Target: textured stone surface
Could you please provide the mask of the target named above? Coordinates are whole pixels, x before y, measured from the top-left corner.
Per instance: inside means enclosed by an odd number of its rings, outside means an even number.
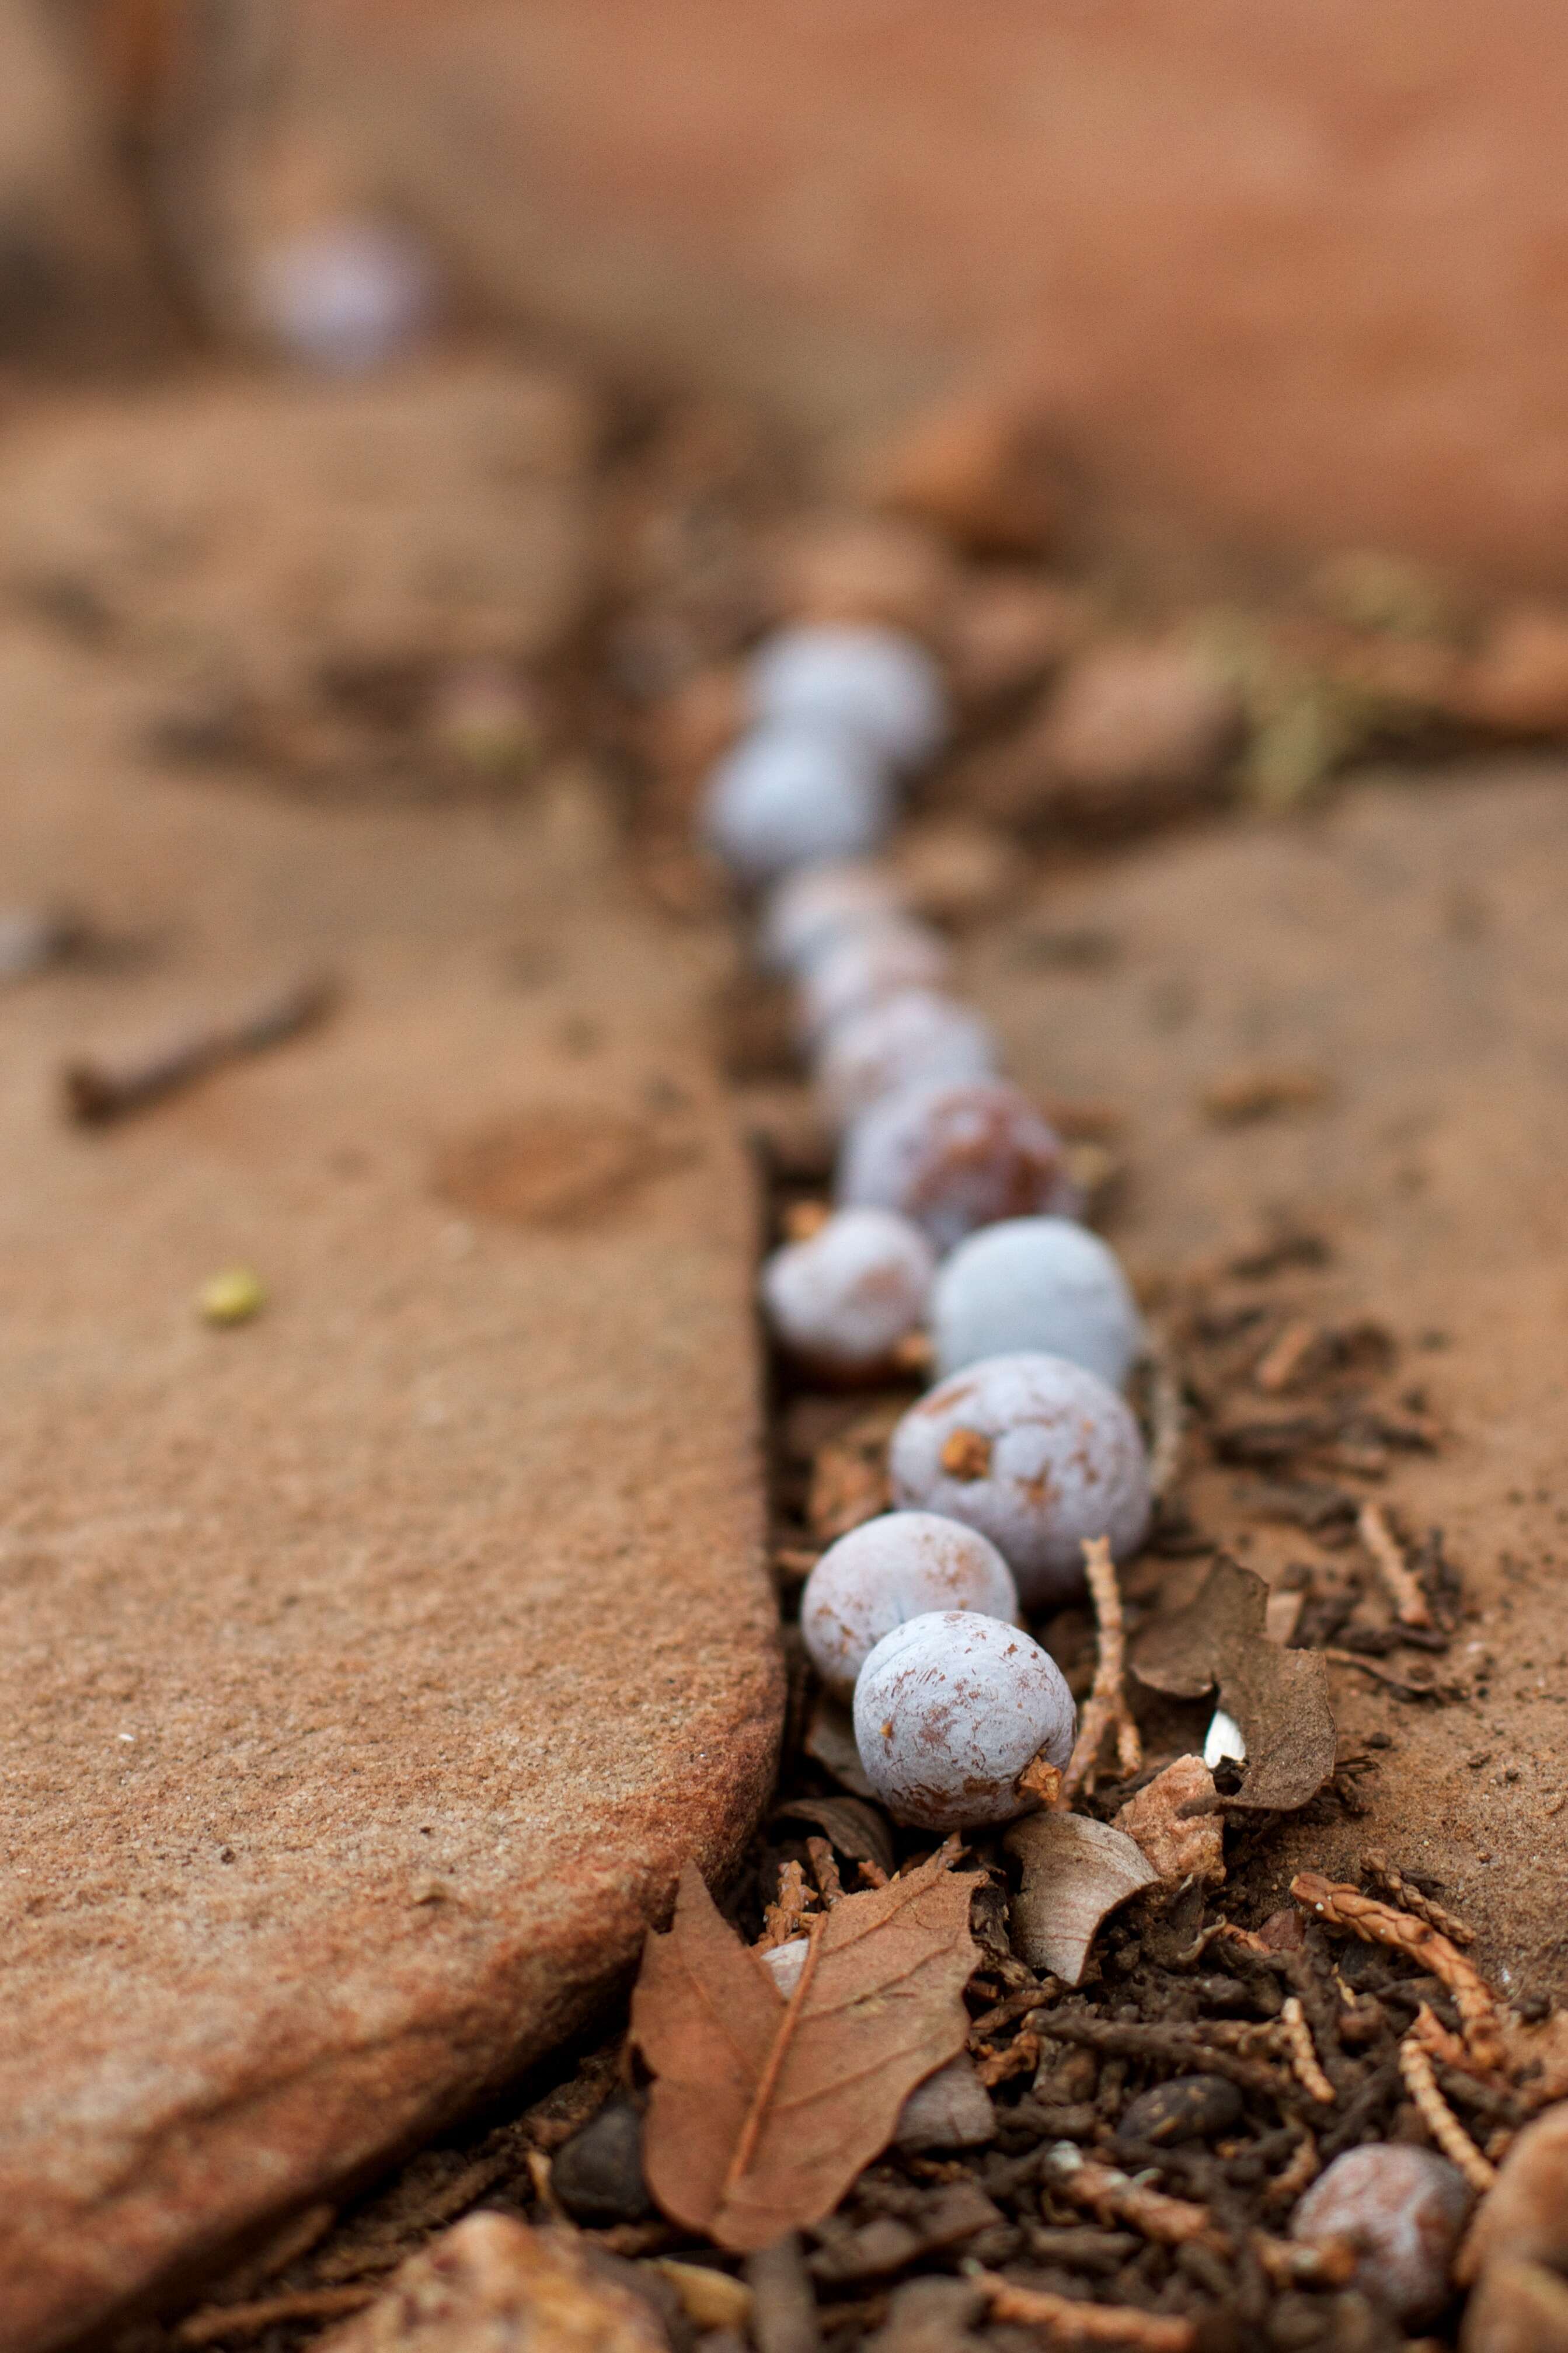
[[[750,1300],[754,1200],[688,1012],[712,975],[703,936],[653,924],[626,894],[598,786],[556,772],[521,806],[428,812],[307,809],[238,783],[152,775],[125,757],[145,678],[118,654],[97,660],[10,617],[0,621],[0,862],[16,900],[72,899],[163,945],[145,967],[48,976],[0,997],[0,1768],[5,1772],[5,2009],[0,2020],[0,2348],[39,2353],[418,2137],[556,2041],[629,1961],[687,1855],[721,1868],[765,1793],[779,1712],[773,1607],[761,1570]],[[345,976],[343,1008],[324,1029],[99,1135],[66,1128],[57,1108],[58,1060],[326,960]],[[257,1268],[270,1299],[252,1324],[215,1332],[192,1311],[196,1285],[237,1260]],[[479,1166],[478,1206],[459,1207],[461,1170]],[[262,389],[253,433],[285,429]]]
[[[1276,1902],[1301,1867],[1352,1879],[1367,1845],[1443,1882],[1445,1901],[1484,1930],[1481,1957],[1509,1989],[1544,1990],[1561,1979],[1563,1875],[1568,1861],[1563,1723],[1568,1672],[1560,1613],[1568,1562],[1568,1489],[1561,1468],[1568,1277],[1568,944],[1560,915],[1568,854],[1568,777],[1558,765],[1519,765],[1363,786],[1313,820],[1171,839],[1051,888],[1037,908],[977,946],[965,981],[1001,1030],[1020,1079],[1069,1097],[1113,1099],[1128,1111],[1128,1179],[1108,1233],[1136,1271],[1150,1275],[1226,1256],[1278,1220],[1323,1238],[1330,1262],[1255,1292],[1316,1322],[1381,1319],[1400,1344],[1401,1387],[1420,1388],[1446,1438],[1436,1456],[1399,1456],[1379,1493],[1414,1535],[1440,1525],[1475,1609],[1440,1667],[1474,1694],[1457,1704],[1401,1706],[1353,1670],[1330,1670],[1342,1745],[1356,1751],[1371,1731],[1392,1737],[1361,1785],[1366,1818],[1287,1828],[1269,1852]],[[1239,1498],[1247,1474],[1216,1468],[1191,1482],[1195,1518],[1266,1577],[1322,1555],[1302,1528],[1263,1525]],[[1230,1070],[1308,1066],[1331,1082],[1315,1108],[1226,1130],[1204,1116],[1203,1091]],[[1041,926],[1104,936],[1110,961],[1090,971],[1024,971],[1017,938]],[[1171,1562],[1162,1574],[1171,1598],[1188,1598],[1202,1569]]]
[[[1568,479],[1560,393],[1568,286],[1560,133],[1568,28],[1552,0],[1513,0],[1485,13],[1460,0],[1398,0],[1372,23],[1353,0],[1202,0],[1176,16],[1158,0],[1100,0],[1091,8],[993,0],[978,15],[944,0],[766,7],[758,0],[538,0],[524,11],[491,0],[323,0],[313,19],[340,36],[336,112],[351,121],[375,168],[431,208],[488,284],[529,316],[561,315],[644,360],[652,351],[842,419],[905,407],[932,385],[980,370],[1039,392],[1097,479],[1249,539],[1330,546],[1383,542],[1564,581]]]

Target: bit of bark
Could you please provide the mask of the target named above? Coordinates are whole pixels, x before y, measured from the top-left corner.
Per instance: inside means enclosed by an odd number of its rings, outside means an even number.
[[[986,2294],[991,2316],[994,2321],[1044,2328],[1058,2340],[1069,2343],[1111,2343],[1139,2348],[1139,2353],[1190,2353],[1197,2339],[1194,2323],[1131,2308],[1089,2303],[1054,2294],[1018,2286],[994,2273],[980,2271],[971,2274]]]
[[[791,1204],[785,1212],[781,1222],[785,1240],[791,1243],[802,1242],[813,1237],[829,1222],[832,1214],[830,1205],[819,1199],[803,1199]]]
[[[1457,1946],[1469,1947],[1475,1940],[1475,1931],[1433,1898],[1425,1894],[1379,1851],[1370,1850],[1362,1854],[1362,1869],[1380,1892],[1397,1908],[1427,1924]]]
[[[1293,1993],[1283,2001],[1278,2026],[1293,2072],[1311,2097],[1326,2106],[1335,2104],[1336,2091],[1321,2066],[1300,1998]]]
[[[1398,1621],[1404,1626],[1429,1630],[1434,1623],[1431,1609],[1419,1580],[1410,1567],[1383,1506],[1370,1500],[1362,1504],[1356,1524],[1361,1543],[1372,1559],[1388,1591]]]
[[[817,1899],[806,1884],[803,1867],[798,1861],[790,1860],[781,1868],[776,1899],[765,1908],[762,1947],[775,1947],[807,1931]]]
[[[1318,1873],[1303,1873],[1292,1880],[1290,1892],[1296,1902],[1330,1926],[1346,1930],[1361,1939],[1404,1952],[1448,1988],[1458,2010],[1470,2052],[1484,2071],[1504,2073],[1506,2059],[1495,1995],[1469,1961],[1441,1932],[1347,1885],[1333,1883]]]
[[[1128,1702],[1125,1686],[1125,1622],[1119,1587],[1107,1539],[1102,1536],[1082,1544],[1086,1577],[1096,1613],[1098,1639],[1098,1657],[1092,1686],[1082,1715],[1079,1732],[1063,1780],[1057,1804],[1067,1807],[1080,1791],[1093,1793],[1101,1747],[1107,1733],[1115,1731],[1119,1778],[1127,1778],[1139,1770],[1142,1763],[1141,1740]]]
[[[303,1032],[327,1017],[339,993],[334,980],[317,975],[270,997],[230,1022],[209,1024],[177,1036],[151,1050],[119,1062],[82,1058],[67,1065],[63,1073],[66,1112],[72,1120],[84,1124],[106,1124],[197,1080],[228,1061],[262,1052]]]
[[[1423,2024],[1438,2025],[1425,2003],[1419,2009],[1414,2025],[1401,2042],[1399,2055],[1400,2072],[1407,2091],[1434,2141],[1478,2195],[1485,2195],[1496,2182],[1497,2169],[1478,2150],[1449,2106],[1436,2083],[1432,2053]]]

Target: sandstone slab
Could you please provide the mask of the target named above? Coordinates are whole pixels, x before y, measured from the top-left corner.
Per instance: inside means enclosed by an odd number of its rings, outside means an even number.
[[[1360,785],[1319,819],[1171,839],[1051,885],[1035,910],[976,947],[969,984],[1005,1034],[1019,1075],[1062,1096],[1111,1098],[1127,1109],[1128,1182],[1110,1230],[1135,1267],[1153,1275],[1234,1251],[1274,1225],[1320,1236],[1330,1255],[1267,1294],[1308,1320],[1383,1323],[1399,1345],[1401,1377],[1445,1433],[1436,1454],[1399,1456],[1376,1493],[1418,1535],[1437,1525],[1463,1577],[1467,1612],[1444,1669],[1470,1694],[1457,1704],[1400,1704],[1360,1670],[1331,1669],[1343,1746],[1389,1736],[1361,1789],[1368,1814],[1290,1828],[1269,1851],[1280,1901],[1294,1868],[1354,1876],[1363,1846],[1443,1882],[1446,1902],[1482,1930],[1481,1957],[1510,1991],[1544,1991],[1562,1981],[1562,1883],[1568,1858],[1568,1492],[1563,1456],[1568,1293],[1568,947],[1560,913],[1568,866],[1568,776],[1546,764]],[[1303,1528],[1260,1525],[1237,1471],[1214,1469],[1191,1484],[1197,1519],[1268,1577],[1319,1553]],[[1316,1073],[1317,1100],[1245,1124],[1217,1125],[1203,1106],[1214,1085],[1240,1069]],[[1049,936],[1098,941],[1097,959],[1075,965],[1040,960]],[[1175,1562],[1164,1573],[1171,1596],[1185,1599],[1198,1572]]]
[[[125,751],[146,703],[149,663],[122,632],[94,656],[13,615],[0,623],[0,862],[16,901],[73,900],[158,950],[146,965],[47,976],[0,998],[1,1714],[6,2003],[0,2022],[0,2348],[43,2353],[197,2272],[271,2217],[355,2179],[522,2068],[580,2020],[628,1962],[688,1856],[718,1871],[744,1840],[767,1788],[780,1714],[774,1610],[761,1567],[757,1394],[750,1326],[755,1203],[691,1010],[712,977],[703,939],[652,924],[625,894],[604,799],[591,775],[554,770],[522,802],[443,810],[308,807],[232,781],[147,771]],[[344,976],[343,1007],[323,1028],[100,1134],[69,1128],[58,1105],[60,1061],[326,963]],[[269,1304],[242,1328],[214,1330],[192,1312],[196,1285],[238,1261],[262,1276]],[[264,387],[249,420],[258,450],[288,423]],[[560,516],[535,543],[543,574]]]

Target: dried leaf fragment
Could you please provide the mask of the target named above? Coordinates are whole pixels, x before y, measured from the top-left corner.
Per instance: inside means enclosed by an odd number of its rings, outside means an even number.
[[[480,2212],[457,2224],[404,2263],[371,2307],[322,2341],[323,2353],[466,2353],[481,2343],[497,2352],[548,2345],[552,2353],[663,2353],[665,2337],[646,2301],[618,2284],[597,2275],[577,2233],[555,2229],[535,2230],[500,2213]]]
[[[1195,1599],[1183,1609],[1153,1620],[1134,1646],[1133,1672],[1147,1685],[1182,1698],[1198,1698],[1217,1688],[1220,1707],[1240,1726],[1246,1748],[1246,1778],[1231,1805],[1287,1811],[1306,1804],[1329,1779],[1335,1764],[1336,1737],[1323,1658],[1313,1651],[1284,1650],[1266,1635],[1267,1587],[1262,1579],[1223,1554],[1217,1557]]]
[[[645,2127],[644,2161],[650,2189],[665,2213],[734,2252],[751,2252],[827,2214],[860,2169],[892,2141],[907,2093],[963,2049],[969,2023],[960,1997],[979,1957],[968,1926],[975,1875],[953,1873],[947,1850],[885,1887],[844,1898],[811,1922],[810,1947],[794,1991],[786,2002],[767,1970],[721,1918],[694,1867],[686,1868],[671,1931],[650,1936],[632,2003],[631,2033],[654,2078]]]
[[[1157,1873],[1134,1841],[1120,1831],[1077,1814],[1052,1810],[1026,1817],[1007,1831],[1004,1844],[1023,1864],[1022,1884],[1012,1906],[1013,1938],[1020,1954],[1033,1968],[1046,1969],[1074,1987],[1080,1982],[1095,1935],[1108,1912],[1156,1881]]]
[[[1213,1775],[1199,1756],[1178,1757],[1132,1797],[1116,1816],[1114,1827],[1134,1841],[1159,1878],[1170,1887],[1190,1879],[1213,1885],[1222,1883],[1225,1877],[1223,1829]],[[1213,1803],[1213,1811],[1197,1810]]]

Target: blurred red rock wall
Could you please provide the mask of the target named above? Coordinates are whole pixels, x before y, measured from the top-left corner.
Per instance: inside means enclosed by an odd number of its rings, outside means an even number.
[[[1568,12],[1555,0],[312,0],[310,16],[377,170],[440,222],[482,284],[521,312],[586,328],[619,348],[779,394],[814,420],[876,420],[976,375],[1028,385],[1051,404],[1090,471],[1124,495],[1245,545],[1381,543],[1518,577],[1568,585]]]

